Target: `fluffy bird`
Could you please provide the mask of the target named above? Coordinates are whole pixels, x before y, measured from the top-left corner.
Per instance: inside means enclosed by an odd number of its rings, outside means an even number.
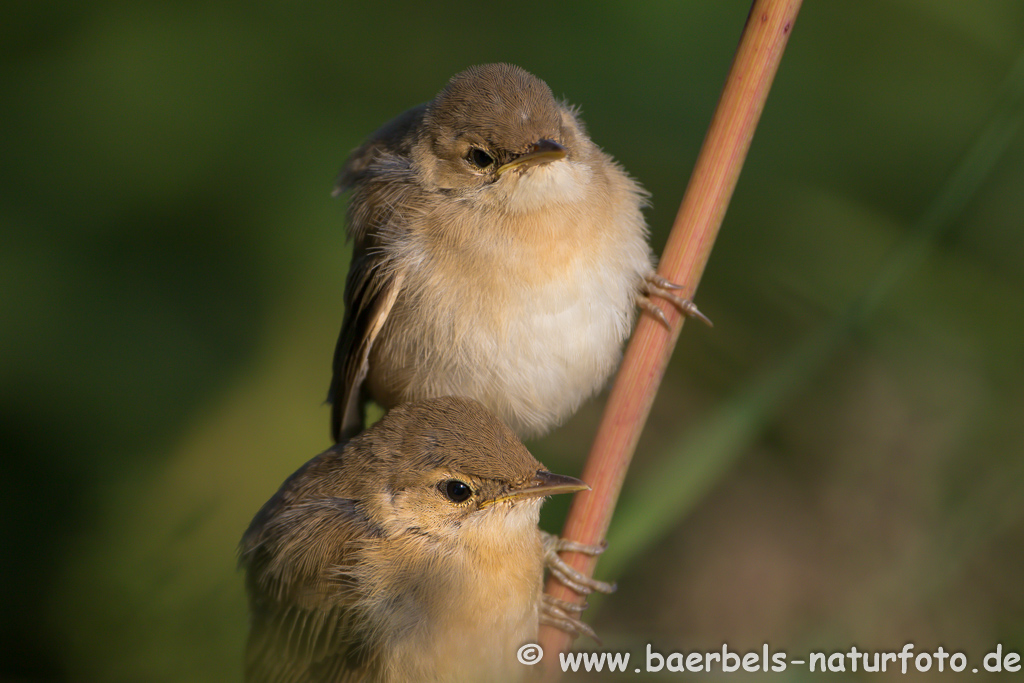
[[[410,109],[382,127],[351,155],[339,177],[336,193],[351,190],[347,230],[355,245],[345,291],[346,310],[335,353],[330,394],[334,440],[350,437],[363,428],[365,402],[371,397],[386,408],[405,402],[446,395],[468,396],[482,402],[523,438],[539,436],[568,417],[585,400],[601,388],[617,364],[638,305],[665,319],[650,296],[664,297],[689,315],[702,317],[693,304],[672,294],[673,284],[655,275],[642,209],[647,199],[644,190],[589,138],[575,108],[556,100],[545,82],[509,63],[473,67],[453,77],[432,101]]]
[[[246,683],[394,683],[410,681],[467,682],[518,681],[530,671],[515,658],[519,647],[535,641],[540,622],[577,632],[593,633],[577,619],[578,608],[542,595],[543,572],[548,561],[560,577],[565,566],[555,556],[556,550],[600,551],[543,535],[537,525],[543,497],[589,488],[577,478],[549,473],[506,426],[476,401],[447,397],[399,406],[354,439],[316,456],[292,475],[256,515],[240,543],[240,565],[245,569],[251,616],[245,668]],[[611,590],[611,586],[576,575],[580,591]]]

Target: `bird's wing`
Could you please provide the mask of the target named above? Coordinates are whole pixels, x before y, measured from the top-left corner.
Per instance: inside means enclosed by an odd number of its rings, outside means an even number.
[[[402,289],[404,271],[386,272],[379,261],[364,256],[353,258],[346,289],[346,313],[335,351],[333,362],[333,374],[329,397],[332,407],[332,436],[336,442],[352,437],[363,429],[362,388],[369,369],[369,357],[373,344],[386,321]]]
[[[354,501],[346,499],[320,499],[287,507],[278,495],[267,504],[276,508],[259,514],[242,542],[241,564],[245,567],[251,614],[250,633],[245,656],[245,683],[352,683],[368,678],[376,654],[367,645],[365,625],[354,608],[358,593],[355,581],[348,571],[356,560],[360,542],[367,534],[367,522],[356,510]]]
[[[331,431],[335,442],[355,436],[363,427],[362,404],[364,400],[362,388],[369,369],[369,356],[374,342],[402,289],[405,275],[398,265],[388,261],[389,245],[403,236],[405,223],[417,209],[415,182],[411,165],[412,132],[423,117],[426,105],[421,105],[405,112],[381,128],[351,155],[339,177],[335,193],[353,189],[348,215],[348,231],[354,243],[353,256],[346,284],[345,299],[346,310],[333,361],[333,374],[328,400],[332,405]]]

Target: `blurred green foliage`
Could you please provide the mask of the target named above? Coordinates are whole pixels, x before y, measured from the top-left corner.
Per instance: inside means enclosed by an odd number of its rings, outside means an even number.
[[[534,72],[582,110],[592,136],[653,193],[652,243],[663,244],[747,14],[748,2],[625,2],[493,4],[189,2],[133,3],[16,3],[0,27],[0,446],[0,579],[0,678],[39,681],[221,681],[238,679],[247,620],[234,546],[252,515],[291,470],[328,445],[326,390],[348,256],[343,237],[344,202],[329,197],[333,178],[349,150],[384,120],[432,96],[452,74],[474,63],[508,60]],[[655,543],[613,563],[621,588],[593,618],[608,647],[653,642],[664,651],[729,646],[898,650],[907,641],[963,650],[978,659],[995,644],[1024,651],[1024,425],[1024,140],[1018,131],[915,266],[880,288],[884,265],[906,244],[1010,95],[1004,83],[1024,49],[1024,6],[1017,0],[965,3],[952,0],[807,0],[697,298],[717,327],[687,326],[627,481],[625,523],[645,523],[643,496],[678,501],[675,516],[659,522]],[[779,376],[792,358],[872,288],[882,291],[872,315],[839,339],[812,372]],[[601,412],[598,400],[532,449],[550,467],[573,472]],[[727,454],[690,473],[663,468],[713,427],[701,449],[730,444]],[[765,419],[755,424],[742,403],[770,375],[793,390],[776,394]],[[556,530],[565,504],[551,501],[544,524]]]

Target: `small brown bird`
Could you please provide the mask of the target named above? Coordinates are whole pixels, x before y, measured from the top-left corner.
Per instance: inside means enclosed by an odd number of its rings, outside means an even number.
[[[541,435],[566,418],[602,386],[618,362],[638,305],[665,319],[649,296],[663,297],[688,314],[703,318],[691,303],[668,292],[676,286],[655,275],[642,210],[647,198],[643,189],[589,139],[575,109],[556,100],[546,83],[514,65],[490,64],[471,68],[453,77],[434,100],[407,111],[381,128],[351,155],[339,177],[336,194],[352,188],[347,229],[355,245],[345,293],[346,312],[334,357],[334,373],[329,394],[334,440],[350,437],[362,429],[364,401],[370,396],[386,408],[403,402],[444,395],[461,395],[478,399],[523,438]]]
[[[537,527],[543,497],[589,488],[579,479],[547,472],[508,428],[476,401],[447,397],[396,407],[370,429],[312,459],[291,476],[255,516],[240,545],[240,563],[245,569],[252,620],[247,648],[245,678],[248,683],[448,681],[518,681],[530,671],[516,658],[518,647],[536,640],[539,622],[576,630],[582,626],[569,606],[541,595],[545,560],[564,548],[582,549],[544,537]],[[581,590],[610,588],[590,580]]]

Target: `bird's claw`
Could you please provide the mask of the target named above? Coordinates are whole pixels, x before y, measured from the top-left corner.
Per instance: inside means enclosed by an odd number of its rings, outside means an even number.
[[[698,319],[709,326],[713,326],[712,322],[702,313],[692,301],[680,297],[670,291],[683,289],[683,287],[660,276],[654,272],[644,277],[643,293],[637,297],[637,303],[639,307],[655,316],[666,328],[670,327],[663,310],[651,300],[650,296],[656,296],[667,300],[671,303],[685,316]]]
[[[558,628],[574,637],[585,635],[591,638],[600,645],[601,641],[597,636],[593,628],[581,621],[578,616],[587,608],[586,604],[577,604],[559,599],[543,593],[540,614],[540,623]]]
[[[581,595],[588,595],[594,592],[599,592],[609,594],[616,590],[616,584],[597,580],[584,574],[567,563],[558,554],[563,551],[580,553],[595,556],[603,553],[608,544],[590,545],[561,538],[542,531],[545,564],[552,574],[564,585]]]

